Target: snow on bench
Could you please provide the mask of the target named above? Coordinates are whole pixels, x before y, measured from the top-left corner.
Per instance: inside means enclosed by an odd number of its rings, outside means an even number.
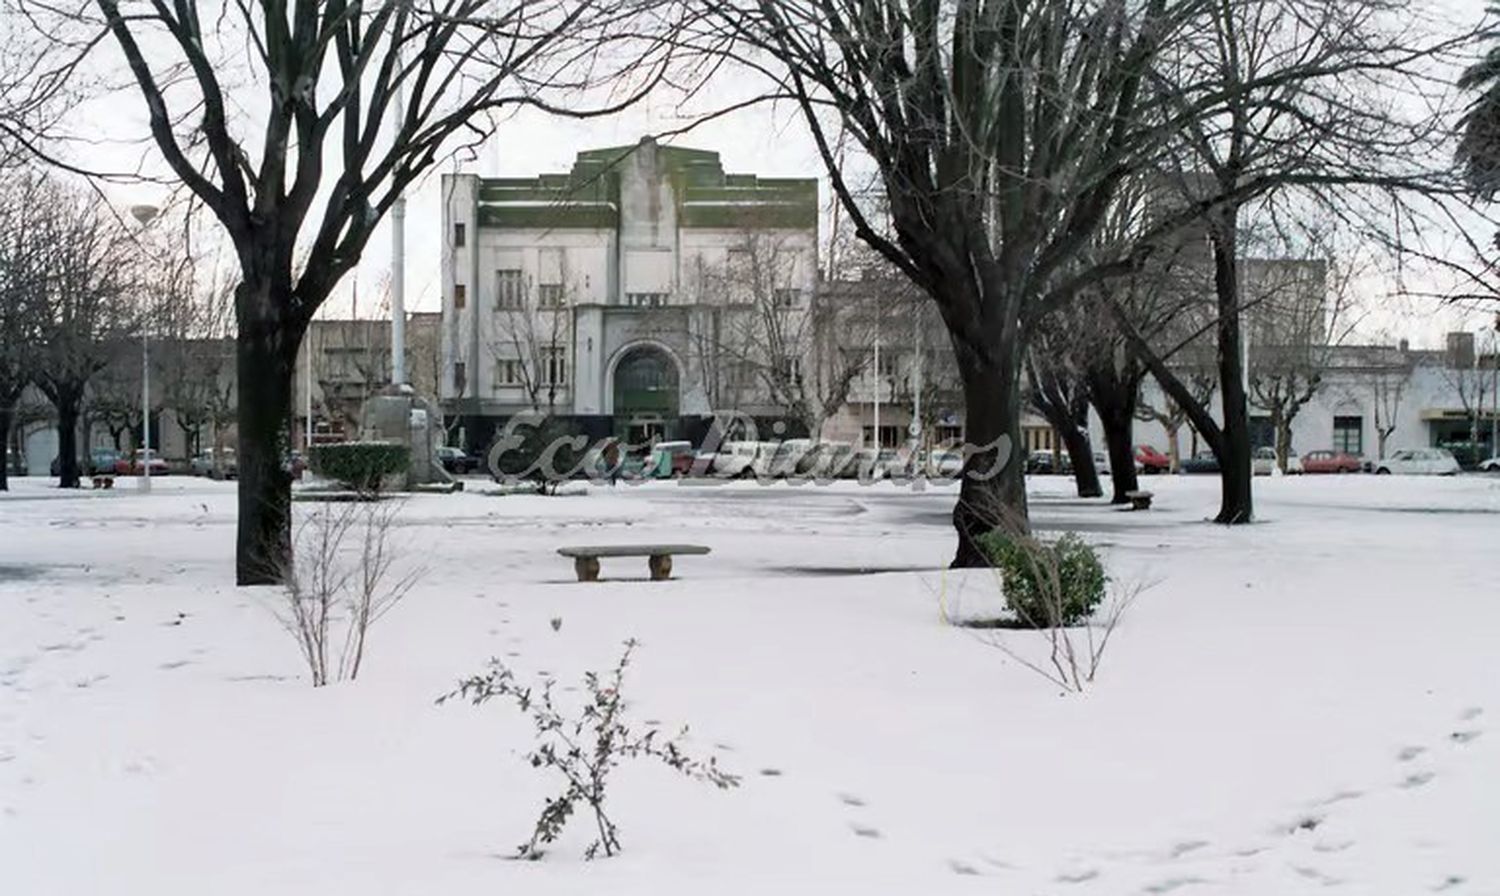
[[[670,579],[673,555],[701,555],[710,553],[709,547],[700,545],[678,544],[657,545],[614,545],[562,547],[557,552],[561,555],[574,558],[578,582],[598,581],[600,568],[599,557],[646,556],[652,580],[656,581]]]
[[[1131,501],[1131,510],[1146,510],[1150,509],[1153,497],[1153,493],[1149,491],[1131,491],[1126,493],[1126,497]]]

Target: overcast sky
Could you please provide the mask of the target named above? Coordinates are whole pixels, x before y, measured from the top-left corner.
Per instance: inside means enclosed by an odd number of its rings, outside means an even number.
[[[457,170],[488,176],[533,176],[542,172],[567,172],[579,150],[635,143],[644,134],[674,130],[684,124],[670,104],[648,102],[613,118],[582,121],[555,118],[536,111],[524,111],[504,122],[476,161],[460,165],[450,162],[435,170],[407,197],[407,305],[409,310],[436,310],[439,306],[439,234],[441,215],[437,185],[440,173]],[[784,106],[751,108],[704,124],[668,142],[719,152],[726,170],[768,176],[822,177],[822,165],[795,109]],[[1361,304],[1381,310],[1366,317],[1363,336],[1409,337],[1415,345],[1436,346],[1446,330],[1489,327],[1494,315],[1426,299],[1392,296],[1395,284],[1377,277],[1361,280]],[[325,309],[325,316],[346,316],[351,310],[357,280],[359,314],[365,316],[375,314],[380,284],[390,269],[391,241],[388,223],[382,225],[371,241],[355,278],[347,278]],[[77,112],[103,133],[144,135],[140,96],[131,91]],[[148,151],[139,143],[123,145],[118,143],[85,151],[91,165],[130,164],[118,161]],[[163,190],[158,186],[109,186],[106,191],[121,205],[161,202]],[[1473,22],[1482,12],[1484,0],[1434,0],[1435,7],[1457,20]],[[714,100],[748,89],[742,84],[721,84]],[[826,209],[829,199],[826,181],[819,192]],[[153,158],[147,165],[160,170]]]

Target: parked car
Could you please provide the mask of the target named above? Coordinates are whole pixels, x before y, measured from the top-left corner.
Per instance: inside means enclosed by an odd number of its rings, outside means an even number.
[[[1442,448],[1399,449],[1389,457],[1376,462],[1375,473],[1380,474],[1430,475],[1455,475],[1461,470],[1458,462],[1451,452]]]
[[[1210,450],[1201,450],[1192,457],[1181,462],[1180,466],[1181,472],[1190,474],[1209,473],[1220,473],[1220,466],[1217,456]]]
[[[926,459],[925,470],[927,476],[931,478],[946,479],[957,478],[962,472],[964,464],[964,455],[962,451],[951,449],[945,450],[934,450],[929,453]]]
[[[116,462],[114,468],[115,475],[124,476],[137,476],[144,475],[149,467],[150,476],[159,476],[167,474],[171,471],[166,460],[157,455],[156,451],[149,449],[136,449],[130,457],[120,457]]]
[[[653,448],[646,465],[647,475],[659,477],[675,477],[688,475],[691,471],[697,455],[691,442],[683,441],[658,442]]]
[[[468,454],[461,448],[453,446],[440,446],[435,450],[436,457],[443,469],[449,473],[457,475],[475,472],[480,466],[480,459]]]
[[[237,461],[234,449],[216,449],[211,449],[201,453],[190,461],[190,469],[193,475],[219,479],[237,479]]]
[[[1478,468],[1480,471],[1488,473],[1500,473],[1500,456],[1496,456],[1483,461]]]
[[[762,468],[761,457],[769,452],[772,444],[754,441],[733,441],[724,443],[715,457],[712,470],[715,475],[722,478],[751,477],[757,475]]]
[[[1330,450],[1318,450],[1310,452],[1302,457],[1302,467],[1304,472],[1310,474],[1332,474],[1361,472],[1364,463],[1361,458],[1346,452]]]
[[[1170,458],[1149,445],[1142,444],[1135,447],[1135,457],[1139,472],[1147,474],[1158,474],[1170,471],[1171,465]]]
[[[1060,465],[1055,460],[1053,452],[1046,450],[1035,450],[1028,455],[1025,465],[1025,473],[1029,475],[1048,475],[1060,470]],[[1067,465],[1066,454],[1063,454],[1061,465]]]
[[[1254,450],[1252,457],[1252,475],[1272,475],[1277,469],[1277,461],[1275,448],[1262,447]],[[1295,452],[1288,451],[1285,474],[1292,475],[1302,474],[1303,470],[1302,463]]]
[[[844,475],[846,468],[854,464],[855,452],[852,444],[848,442],[830,441],[814,442],[802,456],[798,465],[800,474],[816,479],[836,478]]]
[[[117,464],[122,458],[121,452],[112,448],[96,448],[90,454],[86,469],[90,475],[110,474],[114,472]]]

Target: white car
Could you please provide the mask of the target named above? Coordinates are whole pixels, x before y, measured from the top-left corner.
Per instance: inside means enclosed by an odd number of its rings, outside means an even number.
[[[1500,456],[1496,456],[1484,461],[1480,463],[1478,469],[1483,472],[1490,473],[1500,473]]]
[[[1259,476],[1272,475],[1277,469],[1275,449],[1268,447],[1256,448],[1252,456],[1252,474]],[[1304,472],[1299,456],[1294,452],[1288,451],[1286,473],[1290,475],[1296,475]]]
[[[751,477],[760,473],[764,465],[763,459],[773,447],[773,443],[766,443],[754,441],[735,441],[723,443],[715,458],[712,467],[714,475],[724,478]]]
[[[1376,474],[1440,475],[1456,475],[1460,470],[1460,466],[1451,452],[1441,448],[1400,449],[1389,457],[1376,462],[1374,470]]]

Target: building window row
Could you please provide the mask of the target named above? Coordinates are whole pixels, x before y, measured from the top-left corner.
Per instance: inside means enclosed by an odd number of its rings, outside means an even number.
[[[540,351],[540,363],[539,378],[535,385],[546,386],[562,386],[567,384],[568,376],[568,360],[565,346],[555,345],[545,347]],[[494,373],[494,387],[499,388],[523,386],[528,383],[528,372],[525,361],[515,358],[499,358],[495,360]]]

